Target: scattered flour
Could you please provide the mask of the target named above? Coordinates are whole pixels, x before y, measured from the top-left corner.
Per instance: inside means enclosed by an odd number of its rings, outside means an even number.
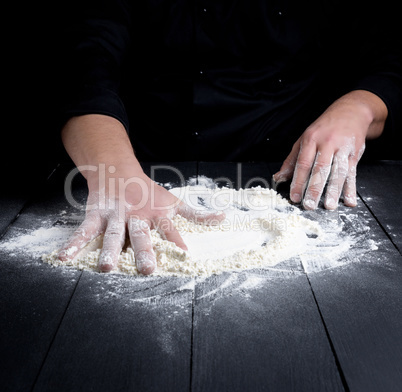
[[[218,225],[209,226],[192,222],[178,215],[172,219],[188,248],[187,253],[173,243],[164,240],[156,230],[151,231],[152,242],[157,259],[157,269],[153,275],[164,276],[208,276],[226,271],[236,271],[272,267],[283,261],[299,256],[306,273],[339,265],[338,259],[352,246],[352,239],[340,236],[343,228],[336,219],[325,225],[325,229],[315,220],[305,217],[299,209],[292,205],[273,190],[259,187],[237,190],[230,188],[216,188],[205,182],[198,184],[169,190],[201,213],[210,210],[224,211],[227,218]],[[75,268],[96,271],[102,246],[102,237],[98,237],[73,260],[67,264]],[[119,258],[118,266],[114,273],[138,275],[132,247],[128,245],[123,250]],[[57,259],[57,249],[50,253],[42,256],[43,261],[56,266],[67,265]]]
[[[36,258],[40,258],[43,254],[58,248],[75,230],[71,227],[56,226],[46,227],[49,221],[44,221],[44,226],[32,231],[20,230],[18,235],[14,236],[6,242],[0,242],[0,250],[7,251],[9,256],[14,256],[27,255]]]
[[[194,223],[178,215],[173,220],[188,247],[188,252],[184,251],[173,243],[164,240],[156,230],[151,231],[152,240],[158,266],[153,276],[205,277],[227,271],[240,271],[258,268],[268,269],[275,268],[279,271],[303,270],[308,273],[315,272],[335,267],[358,260],[360,255],[376,249],[377,245],[368,235],[369,228],[360,214],[335,212],[320,210],[311,212],[303,211],[292,205],[273,190],[259,187],[236,190],[229,188],[217,188],[211,179],[202,178],[184,187],[169,190],[201,213],[211,209],[225,212],[226,218],[219,225],[211,226]],[[0,251],[6,251],[9,255],[18,256],[23,254],[31,258],[38,259],[55,266],[67,266],[82,270],[98,271],[98,261],[102,246],[102,236],[96,239],[79,253],[75,259],[68,264],[60,262],[57,257],[57,251],[73,232],[78,222],[77,217],[70,217],[74,224],[69,221],[69,214],[63,211],[63,218],[58,217],[56,226],[51,218],[42,221],[38,229],[29,231],[20,229],[7,240],[0,241]],[[120,256],[116,274],[138,275],[132,247],[127,243]],[[248,285],[254,285],[259,282],[249,281]]]

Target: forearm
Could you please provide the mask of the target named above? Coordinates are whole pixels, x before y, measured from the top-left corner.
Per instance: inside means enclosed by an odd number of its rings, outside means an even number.
[[[111,117],[103,115],[92,114],[70,118],[62,130],[62,140],[67,152],[78,168],[85,165],[94,165],[105,164],[107,167],[113,165],[118,170],[130,171],[134,173],[138,173],[142,172],[141,166],[136,158],[129,138],[123,125],[117,120]],[[90,171],[82,171],[83,176],[88,179],[92,172]]]
[[[377,95],[365,90],[354,90],[344,95],[332,104],[328,109],[328,111],[336,111],[341,108],[345,114],[346,113],[345,108],[350,108],[350,114],[354,117],[358,114],[367,125],[367,130],[366,139],[373,139],[377,138],[382,134],[388,114],[387,106],[385,104]]]

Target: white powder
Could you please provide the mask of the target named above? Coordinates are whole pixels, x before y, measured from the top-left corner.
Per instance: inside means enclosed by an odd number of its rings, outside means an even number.
[[[188,187],[176,188],[169,190],[201,212],[212,208],[225,211],[226,219],[218,226],[207,226],[188,221],[179,215],[174,218],[174,223],[180,232],[189,249],[187,253],[164,239],[154,230],[150,231],[158,263],[157,271],[152,275],[159,276],[207,276],[225,271],[239,271],[261,268],[293,273],[302,272],[312,273],[358,261],[363,260],[376,259],[370,251],[378,249],[367,224],[368,212],[349,209],[342,211],[332,212],[321,209],[314,211],[301,211],[272,190],[258,187],[236,191],[228,188],[215,188],[212,180],[207,178],[198,178],[199,186],[190,181]],[[66,266],[57,259],[57,251],[70,236],[82,219],[82,214],[76,215],[62,211],[59,215],[46,217],[33,215],[28,218],[37,229],[26,229],[12,228],[0,243],[0,251],[5,252],[10,256],[21,257],[31,260],[42,260],[55,266]],[[81,252],[68,266],[75,269],[98,271],[97,265],[102,245],[102,237],[98,237]],[[121,253],[116,274],[137,275],[133,250],[128,245]],[[249,280],[247,287],[257,283]]]
[[[23,231],[19,233],[19,235],[12,237],[9,241],[0,243],[0,249],[8,252],[8,256],[18,256],[23,254],[37,258],[41,257],[44,253],[48,253],[57,248],[73,233],[74,229],[71,227],[56,226],[52,227],[48,227],[44,226],[32,231]],[[49,223],[46,220],[45,223]]]
[[[283,261],[299,256],[305,270],[309,272],[331,267],[337,265],[337,261],[352,245],[352,240],[340,236],[342,227],[337,220],[331,220],[323,225],[311,219],[306,218],[298,208],[292,205],[273,190],[259,187],[236,190],[228,188],[212,188],[207,180],[200,185],[193,185],[169,190],[201,213],[211,209],[225,211],[226,219],[217,226],[209,226],[191,222],[178,215],[173,220],[188,248],[187,253],[173,243],[164,240],[156,230],[151,230],[152,241],[157,259],[157,269],[153,275],[164,276],[207,276],[225,271],[237,271],[258,268],[269,268]],[[43,256],[43,261],[56,266],[69,265],[75,268],[96,271],[102,244],[102,237],[99,237],[88,246],[70,263],[63,263],[57,259],[57,250]],[[121,252],[115,273],[138,275],[132,247],[128,246]]]

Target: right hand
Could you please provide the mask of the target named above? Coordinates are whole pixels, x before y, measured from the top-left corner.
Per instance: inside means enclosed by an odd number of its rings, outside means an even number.
[[[154,182],[141,171],[135,172],[123,169],[107,176],[104,188],[100,189],[99,181],[97,176],[87,178],[89,191],[85,219],[68,241],[59,251],[58,256],[61,261],[71,260],[88,244],[100,235],[104,234],[103,245],[99,261],[99,269],[103,272],[108,272],[116,268],[119,256],[125,242],[127,232],[133,248],[138,272],[145,275],[151,274],[156,268],[156,258],[152,247],[150,229],[157,229],[164,239],[173,242],[182,249],[187,250],[185,243],[170,219],[177,213],[190,220],[208,224],[215,224],[221,222],[225,217],[223,213],[212,213],[202,214],[189,206],[165,189]]]

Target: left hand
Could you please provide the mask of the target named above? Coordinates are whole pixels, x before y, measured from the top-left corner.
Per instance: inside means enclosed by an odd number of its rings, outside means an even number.
[[[317,208],[319,202],[325,186],[328,180],[324,202],[325,208],[332,210],[337,208],[342,192],[345,205],[352,207],[356,206],[356,171],[357,165],[364,151],[366,138],[374,138],[379,136],[382,132],[387,114],[387,109],[383,101],[377,96],[370,92],[362,90],[356,90],[343,96],[333,103],[315,122],[310,125],[296,142],[281,168],[274,176],[276,183],[287,181],[293,177],[290,188],[290,197],[293,202],[298,203],[302,202],[304,208],[310,210]]]

